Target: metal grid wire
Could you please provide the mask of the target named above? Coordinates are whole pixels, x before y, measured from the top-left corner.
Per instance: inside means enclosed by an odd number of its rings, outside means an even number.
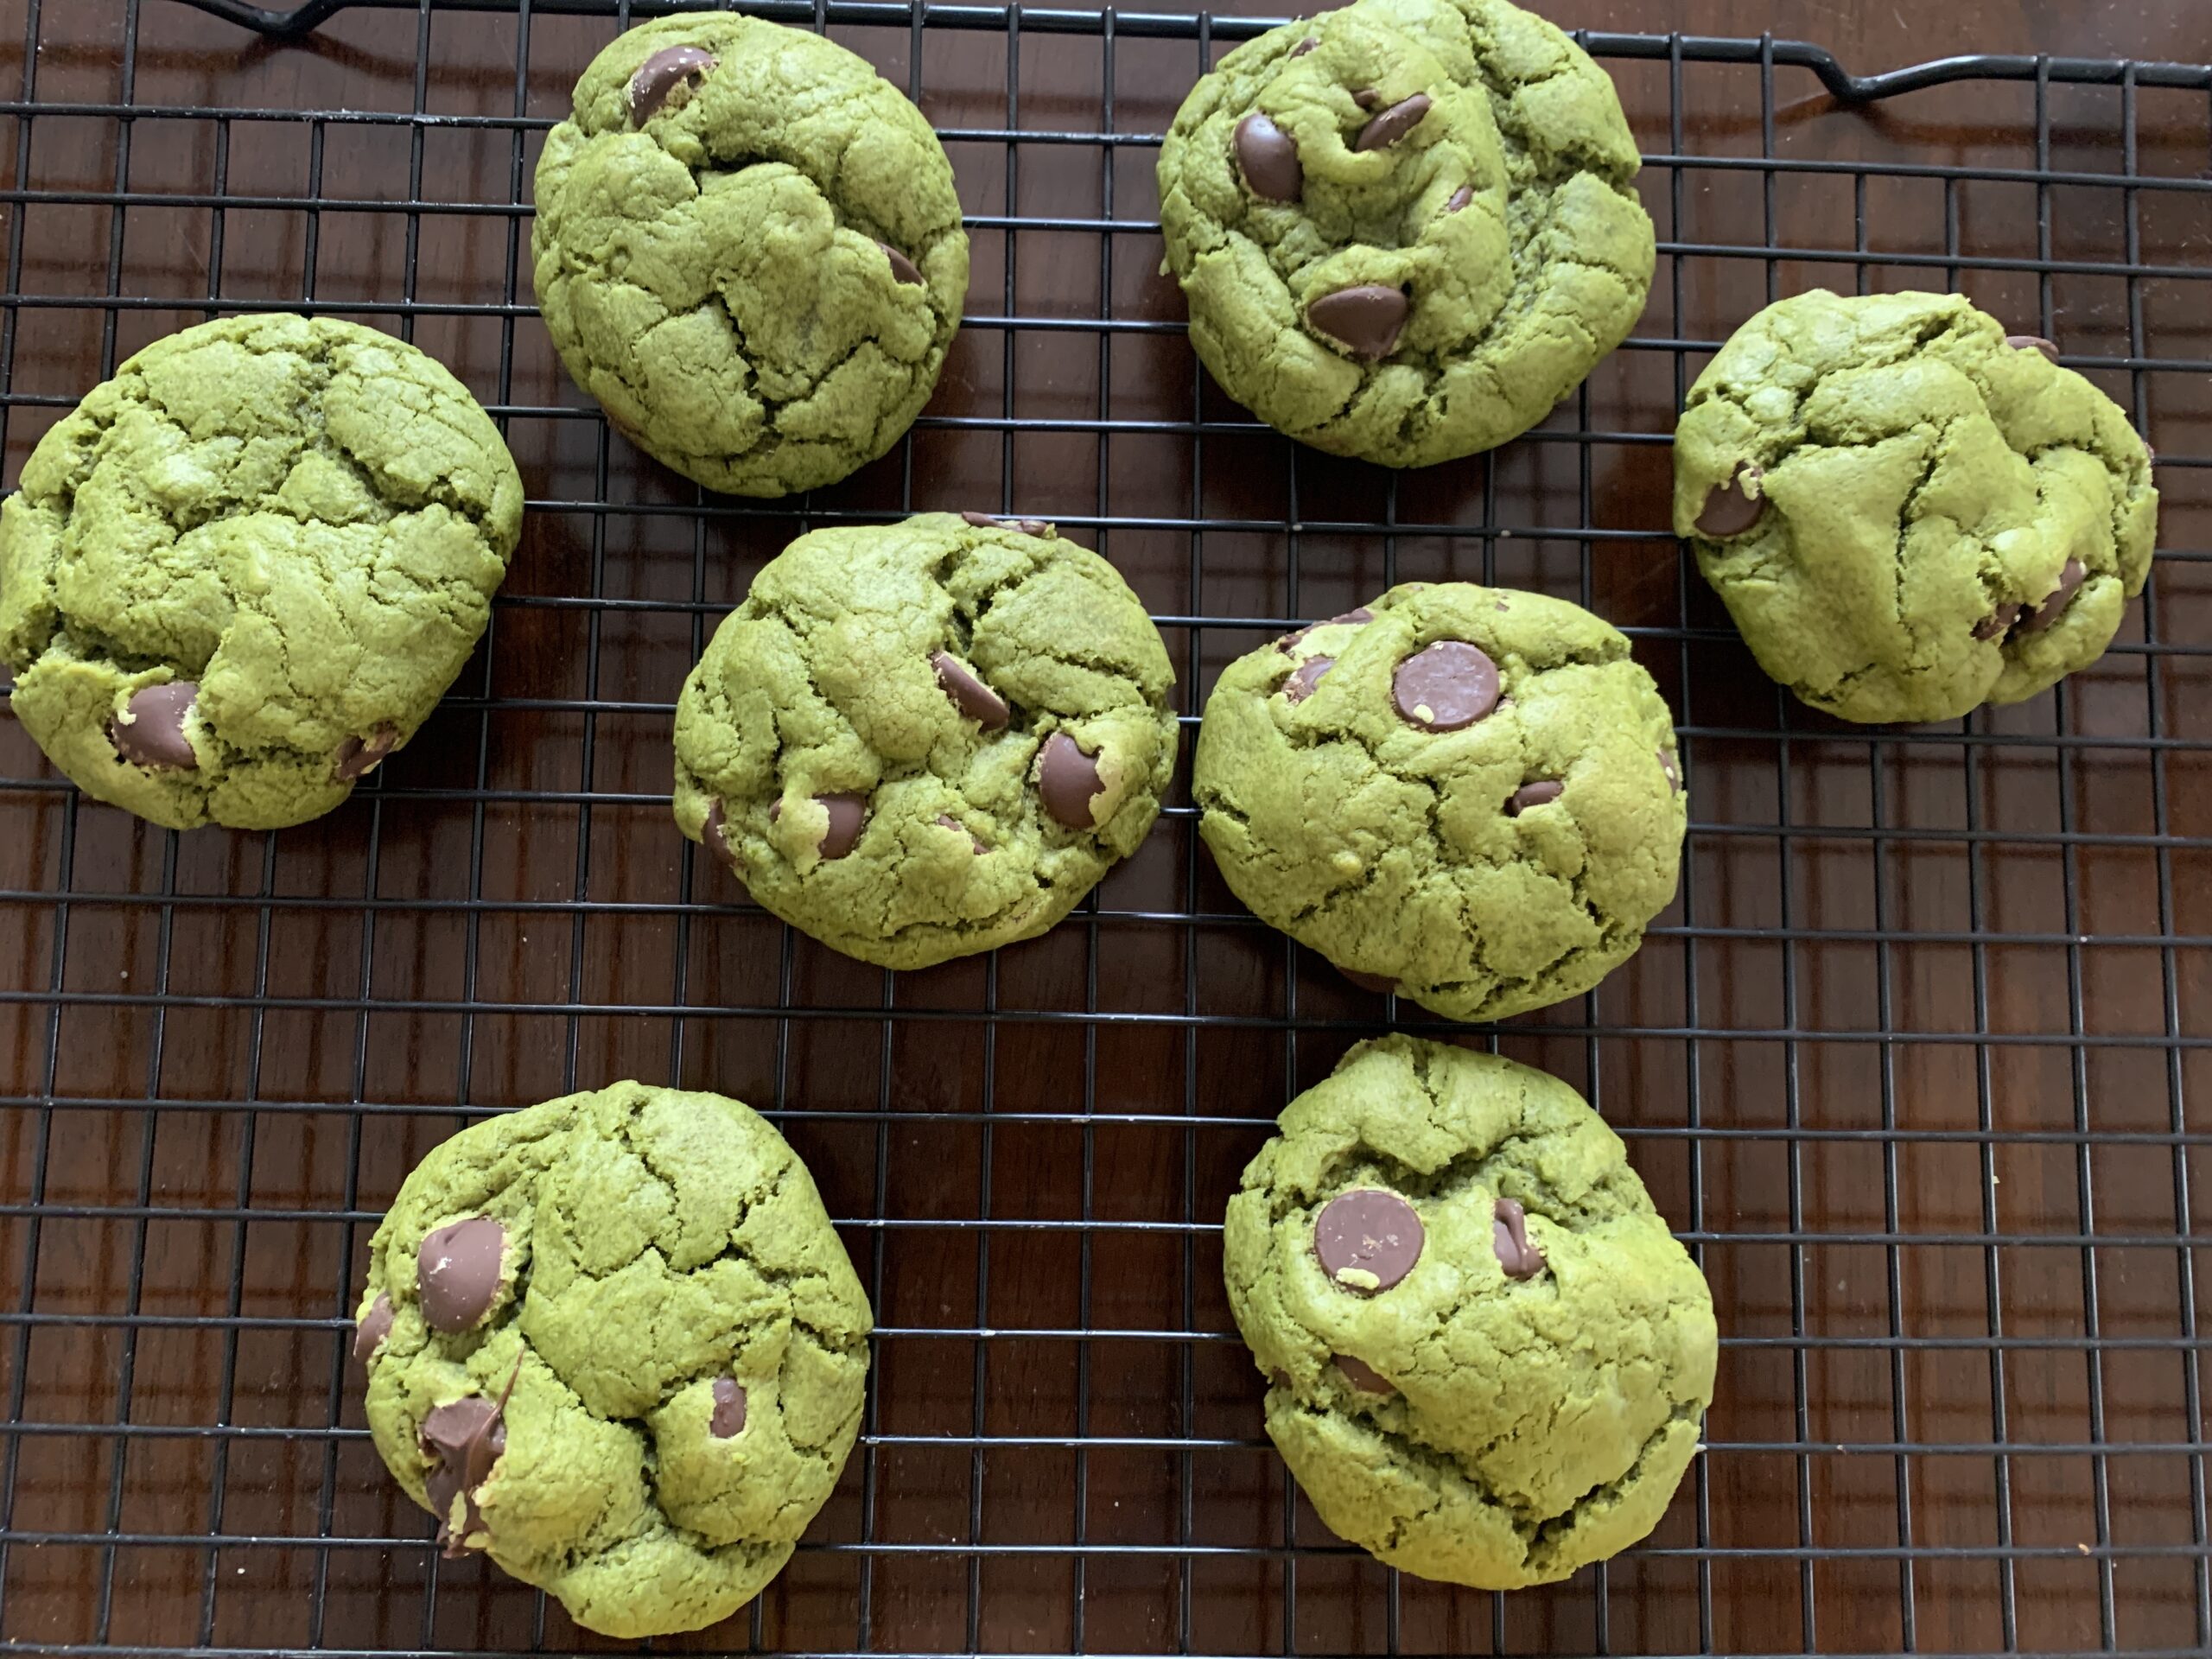
[[[619,26],[672,8],[588,0],[321,0],[285,20],[227,0],[13,0],[23,18],[0,308],[0,413],[11,479],[35,438],[135,346],[200,316],[275,306],[367,319],[435,350],[486,399],[524,462],[531,523],[485,649],[424,735],[332,820],[279,836],[168,835],[84,802],[0,721],[0,1636],[45,1653],[511,1652],[604,1645],[481,1562],[444,1564],[369,1450],[345,1344],[368,1231],[411,1162],[470,1117],[628,1074],[722,1089],[769,1109],[817,1173],[880,1320],[862,1450],[789,1571],[737,1624],[664,1647],[803,1652],[2204,1652],[2212,1643],[2192,1178],[2207,1141],[2183,1114],[2209,1043],[2212,583],[2207,583],[2208,69],[1983,58],[1861,82],[1797,42],[1596,36],[1644,142],[1662,264],[1638,335],[1542,429],[1492,458],[1396,477],[1297,451],[1224,402],[1195,367],[1157,257],[1156,137],[1192,78],[1268,19],[859,3],[747,8],[827,30],[875,60],[937,120],[960,175],[978,257],[966,326],[936,404],[898,453],[849,485],[791,505],[705,497],[630,454],[552,365],[524,270],[530,167],[572,77]],[[1281,1473],[1219,1290],[1219,1210],[1277,1107],[1384,1022],[1435,1024],[1357,991],[1239,911],[1204,860],[1179,790],[1148,846],[1046,941],[918,976],[859,969],[772,923],[666,824],[666,728],[677,682],[753,569],[800,528],[946,505],[1048,513],[1129,573],[1177,652],[1186,728],[1219,665],[1268,632],[1414,575],[1488,579],[1573,596],[1625,627],[1679,715],[1693,810],[1682,892],[1634,963],[1579,1002],[1466,1036],[1566,1076],[1610,1116],[1715,1285],[1724,1357],[1707,1452],[1651,1542],[1564,1586],[1499,1598],[1402,1579],[1329,1537]],[[1802,709],[1759,677],[1667,531],[1666,432],[1697,366],[1758,303],[1816,284],[1955,287],[2062,344],[2151,434],[2167,500],[2158,575],[2103,664],[2029,704],[1920,729],[1845,728]],[[315,57],[254,49],[204,15],[323,39]]]

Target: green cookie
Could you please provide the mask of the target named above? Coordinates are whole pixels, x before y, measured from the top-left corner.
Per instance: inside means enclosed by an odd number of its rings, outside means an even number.
[[[731,1615],[775,1576],[839,1479],[861,1426],[872,1312],[806,1169],[773,1128],[745,1106],[722,1097],[624,1084],[478,1122],[432,1151],[409,1177],[374,1236],[353,1351],[368,1365],[367,1417],[378,1452],[410,1497],[437,1516],[448,1556],[480,1548],[511,1574],[556,1594],[579,1624],[610,1636],[636,1637],[702,1629]]]
[[[1543,595],[1463,584],[1408,583],[1355,611],[1289,634],[1230,664],[1207,702],[1192,779],[1203,836],[1233,891],[1259,918],[1324,955],[1360,984],[1396,991],[1451,1019],[1491,1020],[1584,993],[1637,949],[1646,923],[1672,899],[1687,820],[1669,710],[1622,634],[1576,606]]]
[[[1497,447],[1537,423],[1625,338],[1643,309],[1655,264],[1653,229],[1633,187],[1640,159],[1610,79],[1557,28],[1501,0],[1357,0],[1357,3],[1267,34],[1232,51],[1192,91],[1175,118],[1157,166],[1167,261],[1188,299],[1192,346],[1221,386],[1274,427],[1313,447],[1396,467],[1425,466]]]
[[[168,827],[284,828],[327,813],[425,721],[474,651],[518,537],[524,492],[498,430],[461,385],[439,364],[392,337],[344,321],[274,314],[207,322],[155,343],[131,359],[38,442],[0,517],[0,656],[15,673],[15,715],[51,760],[89,795]]]
[[[1325,1523],[1389,1564],[1428,1578],[1497,1590],[1557,1580],[1644,1537],[1662,1516],[1694,1453],[1713,1387],[1718,1338],[1708,1287],[1628,1164],[1622,1142],[1566,1084],[1503,1058],[1396,1035],[1355,1047],[1327,1080],[1294,1100],[1228,1205],[1224,1254],[1230,1307],[1257,1365],[1273,1381],[1265,1404],[1268,1433]]]
[[[550,133],[536,175],[534,282],[546,325],[570,373],[639,448],[703,486],[735,494],[774,497],[832,483],[886,453],[930,398],[958,323],[969,279],[969,251],[950,162],[925,118],[863,59],[817,35],[745,16],[717,13],[665,17],[621,35],[593,61],[574,91],[574,115]]]
[[[914,969],[1037,936],[1054,925],[1150,830],[1174,766],[1179,728],[1166,696],[1175,680],[1164,645],[1141,602],[1107,562],[1039,522],[931,513],[889,526],[822,531],[800,537],[759,574],[744,604],[725,621],[684,687],[677,714],[675,816],[684,834],[718,852],[769,911],[841,951],[888,968]]]
[[[2031,696],[2101,656],[2149,574],[2158,526],[2149,450],[2116,404],[2082,376],[2056,365],[2050,341],[2014,335],[1957,295],[1914,293],[1845,298],[1817,289],[1769,307],[1741,327],[1695,383],[1676,433],[1675,520],[1765,672],[1815,708],[1860,722],[1940,721]]]

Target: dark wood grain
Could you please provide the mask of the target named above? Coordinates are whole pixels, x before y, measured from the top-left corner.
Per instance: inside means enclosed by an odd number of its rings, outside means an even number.
[[[2206,1173],[2183,1105],[2208,1073],[2212,617],[2207,193],[1879,175],[1885,166],[2030,169],[2038,160],[2036,88],[1976,83],[1853,112],[1789,70],[1774,77],[1774,155],[1866,172],[1651,166],[1643,186],[1669,255],[1637,338],[1531,439],[1396,480],[1252,432],[1093,431],[1082,423],[1237,422],[1173,327],[1100,334],[1084,320],[1180,322],[1160,259],[1151,146],[963,140],[950,149],[969,211],[1031,223],[977,231],[970,315],[1077,326],[967,328],[912,448],[802,506],[709,502],[609,435],[555,361],[516,257],[539,137],[499,125],[72,116],[0,118],[6,185],[92,200],[8,203],[5,471],[122,354],[223,307],[315,301],[409,334],[502,410],[535,505],[489,644],[418,741],[340,813],[283,836],[165,835],[76,798],[0,719],[0,1393],[11,1405],[3,1637],[19,1646],[607,1647],[484,1564],[442,1565],[367,1446],[341,1329],[376,1215],[421,1153],[477,1113],[631,1075],[718,1089],[778,1112],[840,1217],[883,1322],[868,1447],[756,1618],[668,1647],[1171,1652],[1777,1651],[2189,1649],[2207,1639],[2191,1178]],[[1220,1206],[1279,1106],[1381,1020],[1384,1007],[1244,917],[1176,816],[1100,892],[1101,912],[998,957],[887,980],[774,925],[671,830],[667,709],[706,632],[807,514],[1000,506],[1066,519],[1168,617],[1294,618],[1340,611],[1395,578],[1478,577],[1577,597],[1630,629],[1686,728],[1694,829],[1682,896],[1641,955],[1590,1000],[1510,1023],[1497,1046],[1581,1086],[1626,1135],[1654,1195],[1701,1250],[1728,1338],[1707,1457],[1646,1553],[1510,1599],[1399,1580],[1338,1547],[1284,1483],[1219,1287]],[[2148,423],[2168,500],[2158,575],[2112,655],[2064,690],[1956,727],[1869,738],[1782,699],[1667,538],[1668,432],[1683,375],[1767,297],[1810,286],[1950,286],[2061,342]],[[132,20],[137,108],[413,111],[418,28],[429,33],[420,107],[443,117],[553,118],[613,21],[536,16],[519,88],[514,17],[351,14],[302,48],[271,50],[166,0],[44,0],[35,94],[44,104],[117,102]],[[1568,26],[1808,38],[1862,72],[1979,50],[2202,60],[2212,48],[2200,0],[2092,6],[2072,0],[1555,0]],[[1003,36],[928,30],[921,102],[942,128],[1096,132],[1158,133],[1201,66],[1188,41],[1025,35],[1014,113]],[[2044,101],[2050,167],[2084,175],[2145,177],[2205,177],[2206,97],[2054,85]],[[1647,152],[1750,161],[1764,142],[1757,67],[1685,66],[1677,134],[1665,63],[1610,63]],[[1189,712],[1250,629],[1169,629]],[[837,30],[901,86],[912,73],[905,31]],[[2035,275],[2041,215],[2057,262],[2186,268],[2185,276]],[[0,0],[0,87],[23,85],[26,0]],[[1452,533],[1340,536],[1290,525],[1385,518]],[[1109,237],[1034,220],[1130,220]]]

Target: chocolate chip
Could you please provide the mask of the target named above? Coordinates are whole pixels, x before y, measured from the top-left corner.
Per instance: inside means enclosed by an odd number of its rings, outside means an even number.
[[[1764,479],[1763,468],[1751,462],[1739,462],[1726,484],[1710,492],[1694,524],[1700,536],[1720,540],[1742,535],[1761,522],[1768,503],[1764,493],[1754,496],[1748,487]]]
[[[1287,700],[1294,705],[1303,702],[1310,696],[1321,678],[1334,667],[1335,658],[1324,656],[1316,656],[1301,664],[1284,682],[1281,690]]]
[[[1508,800],[1504,808],[1508,816],[1516,817],[1529,809],[1548,804],[1559,798],[1563,791],[1563,784],[1556,780],[1539,780],[1522,785]]]
[[[988,849],[986,843],[957,819],[949,815],[941,815],[935,820],[938,825],[945,829],[969,836],[975,853],[979,855],[988,852]]]
[[[1277,1366],[1270,1373],[1270,1381],[1273,1387],[1287,1389],[1292,1384],[1292,1379],[1286,1370]]]
[[[1495,663],[1476,645],[1459,640],[1439,640],[1399,664],[1393,679],[1393,698],[1399,713],[1407,721],[1434,733],[1459,730],[1489,715],[1499,704],[1500,680]]]
[[[1306,321],[1313,329],[1341,343],[1357,356],[1376,361],[1393,351],[1410,307],[1406,295],[1398,288],[1377,284],[1364,284],[1335,291],[1312,301],[1306,308]]]
[[[2050,360],[2056,362],[2059,355],[2059,349],[2056,343],[2044,337],[2028,334],[2008,334],[2005,340],[2005,346],[2016,349],[2033,349],[2040,352]]]
[[[1275,642],[1278,649],[1289,652],[1301,641],[1318,628],[1327,626],[1363,624],[1373,620],[1373,612],[1362,606],[1351,611],[1307,625],[1280,638]]]
[[[473,1395],[434,1408],[423,1420],[417,1440],[424,1454],[436,1460],[424,1476],[429,1506],[440,1522],[436,1539],[448,1558],[459,1558],[469,1553],[468,1537],[486,1529],[477,1497],[506,1446],[504,1412],[518,1378],[521,1363],[519,1357],[505,1390],[497,1402]],[[450,1516],[456,1497],[466,1500],[461,1526],[454,1529]]]
[[[1533,1278],[1547,1266],[1545,1256],[1529,1242],[1523,1206],[1514,1199],[1501,1198],[1495,1201],[1493,1215],[1493,1245],[1506,1276],[1521,1281]]]
[[[1338,1283],[1369,1294],[1390,1289],[1404,1280],[1419,1260],[1426,1237],[1422,1224],[1409,1203],[1395,1192],[1363,1187],[1333,1198],[1316,1218],[1314,1251],[1325,1272]]]
[[[2086,579],[2086,568],[2080,560],[2069,558],[2063,567],[2057,587],[2037,605],[2024,609],[2015,626],[2014,632],[2022,636],[2037,634],[2054,625],[2073,596]]]
[[[717,798],[712,802],[702,832],[703,844],[715,858],[733,872],[738,868],[738,860],[727,836],[727,824],[722,801]],[[771,821],[773,822],[780,809],[780,801],[771,805]]]
[[[1234,144],[1238,167],[1249,190],[1263,200],[1279,202],[1296,201],[1302,189],[1302,168],[1294,141],[1264,114],[1255,112],[1244,118],[1235,129]]]
[[[500,1285],[506,1231],[497,1220],[480,1215],[442,1227],[426,1236],[418,1251],[417,1292],[425,1321],[432,1329],[449,1335],[467,1331],[478,1323],[495,1301]]]
[[[1381,111],[1367,123],[1355,142],[1354,149],[1361,153],[1390,146],[1418,126],[1433,105],[1428,95],[1418,92]]]
[[[1462,185],[1447,200],[1443,210],[1446,214],[1455,214],[1466,207],[1471,200],[1473,194],[1471,186]]]
[[[1352,97],[1355,103],[1363,110],[1373,110],[1381,103],[1381,95],[1375,88],[1366,88],[1353,92]]]
[[[628,92],[632,125],[642,126],[658,112],[680,86],[695,91],[719,61],[713,54],[695,46],[676,46],[658,51],[646,59],[631,78]]]
[[[849,854],[859,837],[866,817],[867,798],[860,793],[836,792],[814,797],[828,815],[828,826],[817,850],[824,861],[838,860]]]
[[[379,1292],[368,1312],[359,1322],[352,1348],[353,1357],[365,1363],[389,1336],[394,1321],[394,1311],[388,1294]]]
[[[1365,1362],[1351,1355],[1338,1354],[1332,1357],[1333,1363],[1356,1389],[1370,1394],[1389,1395],[1398,1391],[1393,1383]]]
[[[742,1431],[747,1421],[747,1391],[733,1377],[722,1376],[715,1379],[712,1386],[714,1403],[709,1420],[710,1433],[717,1439],[729,1439]]]
[[[2025,608],[2021,604],[2007,602],[1997,605],[1989,614],[1976,623],[1971,634],[1976,640],[1989,641],[1999,639],[2009,632]]]
[[[1315,49],[1319,44],[1318,38],[1309,36],[1301,41],[1287,55],[1291,60],[1303,56]]]
[[[1092,802],[1103,789],[1096,762],[1065,732],[1055,732],[1044,742],[1039,767],[1038,785],[1047,814],[1067,828],[1087,830],[1095,827]]]
[[[970,671],[948,653],[942,652],[933,653],[929,659],[940,684],[963,716],[977,721],[985,730],[999,730],[1007,726],[1009,716],[1008,705]]]
[[[888,245],[878,243],[878,246],[886,256],[896,281],[903,284],[922,285],[926,281],[920,270],[906,255]]]
[[[132,695],[125,707],[129,719],[111,721],[109,729],[111,741],[125,761],[155,769],[197,770],[199,758],[183,731],[185,719],[196,702],[199,688],[195,682],[177,681],[143,688]]]
[[[354,781],[374,771],[398,747],[399,736],[397,728],[387,721],[378,725],[368,738],[349,737],[341,744],[335,760],[334,775],[338,781]]]
[[[1655,752],[1663,773],[1675,791],[1680,793],[1683,787],[1682,779],[1675,757],[1663,748],[1658,748]]]
[[[1390,976],[1370,973],[1338,966],[1338,971],[1347,980],[1361,989],[1380,995],[1393,994],[1397,988],[1398,982]]]
[[[1029,518],[1007,518],[971,512],[963,512],[961,516],[964,522],[974,527],[1012,530],[1026,535],[1042,537],[1052,528],[1047,521]]]

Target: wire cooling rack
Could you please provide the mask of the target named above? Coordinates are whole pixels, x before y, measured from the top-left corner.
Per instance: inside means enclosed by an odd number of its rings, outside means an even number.
[[[80,799],[0,720],[0,1634],[40,1653],[501,1653],[608,1646],[480,1561],[446,1564],[366,1444],[346,1322],[377,1214],[416,1157],[472,1116],[627,1076],[719,1089],[772,1110],[817,1173],[881,1320],[863,1448],[790,1569],[745,1617],[664,1649],[807,1652],[2203,1652],[2211,1643],[2194,1181],[2209,1142],[2184,1113],[2212,1030],[2212,584],[2207,578],[2212,203],[2205,67],[1993,57],[1855,82],[1824,52],[1790,41],[1594,36],[1640,134],[1662,257],[1638,334],[1541,429],[1491,457],[1398,477],[1294,449],[1221,398],[1196,369],[1160,257],[1153,160],[1181,92],[1253,18],[851,3],[760,9],[832,33],[912,92],[945,136],[976,238],[970,313],[932,410],[896,454],[835,491],[778,505],[704,497],[631,452],[563,379],[529,302],[529,173],[577,72],[643,6],[592,0],[321,0],[283,19],[228,0],[6,0],[23,22],[9,99],[0,394],[10,480],[35,438],[130,349],[205,315],[276,306],[351,315],[412,337],[467,379],[508,431],[532,495],[527,534],[485,650],[419,740],[336,816],[281,836],[167,835]],[[1239,911],[1200,852],[1186,797],[1068,925],[1018,950],[895,978],[840,959],[768,919],[670,828],[668,722],[681,676],[758,566],[803,527],[928,506],[1043,513],[1114,558],[1153,607],[1177,658],[1186,727],[1219,664],[1269,632],[1413,577],[1471,576],[1573,596],[1626,628],[1680,715],[1693,816],[1681,893],[1639,957],[1589,998],[1466,1037],[1563,1075],[1611,1117],[1713,1282],[1725,1337],[1707,1452],[1649,1544],[1555,1588],[1497,1598],[1400,1578],[1329,1537],[1282,1476],[1219,1287],[1220,1208],[1280,1104],[1395,1015]],[[1796,707],[1759,675],[1668,532],[1668,431],[1699,365],[1757,305],[1814,284],[1961,288],[2113,391],[2152,436],[2167,503],[2153,583],[2103,662],[2033,702],[1936,728],[1847,728]]]

